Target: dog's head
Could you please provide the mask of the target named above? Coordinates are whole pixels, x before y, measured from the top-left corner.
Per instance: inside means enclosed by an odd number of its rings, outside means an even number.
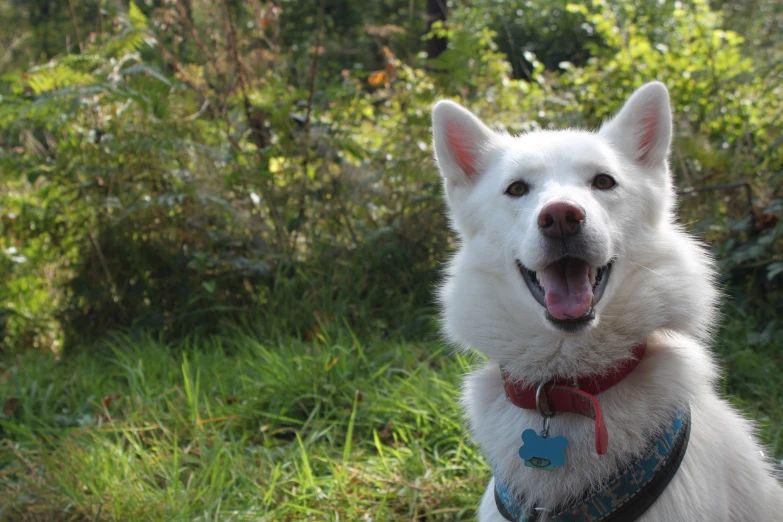
[[[445,330],[452,339],[510,364],[546,366],[542,371],[575,373],[589,366],[599,367],[654,331],[665,327],[702,336],[712,318],[715,295],[710,283],[711,270],[705,255],[673,224],[674,191],[667,164],[673,125],[667,91],[662,83],[645,84],[631,96],[619,113],[596,133],[575,130],[535,132],[515,137],[492,131],[469,111],[450,101],[440,101],[433,109],[434,148],[454,226],[462,243],[450,267],[441,295]]]

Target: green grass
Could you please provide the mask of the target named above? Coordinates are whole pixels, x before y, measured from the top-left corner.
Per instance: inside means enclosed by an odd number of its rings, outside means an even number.
[[[102,355],[81,354],[59,361],[43,354],[29,353],[0,361],[0,440],[0,520],[259,520],[266,521],[309,520],[470,520],[490,473],[466,435],[457,401],[460,377],[469,367],[468,359],[453,355],[439,343],[354,338],[347,328],[333,328],[338,334],[319,333],[310,341],[290,339],[267,344],[242,331],[213,340],[194,340],[169,348],[153,340],[114,339]],[[725,326],[718,351],[732,372],[723,387],[745,411],[761,422],[761,433],[779,459],[783,451],[783,393],[780,331],[736,316]]]
[[[295,340],[266,345],[245,334],[168,349],[153,341],[114,340],[112,354],[99,357],[84,354],[62,362],[31,353],[5,362],[0,379],[0,398],[16,397],[17,408],[0,423],[4,447],[0,461],[0,518],[32,520],[362,520],[367,514],[372,520],[469,519],[488,476],[484,464],[465,436],[457,404],[459,376],[467,369],[467,360],[451,355],[438,343],[414,344],[371,339],[360,342],[345,331],[341,336],[304,342]]]

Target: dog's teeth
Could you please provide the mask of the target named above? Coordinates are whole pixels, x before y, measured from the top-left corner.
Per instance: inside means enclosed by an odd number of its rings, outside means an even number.
[[[589,279],[591,284],[595,286],[597,275],[598,269],[595,267],[590,267],[589,272]]]

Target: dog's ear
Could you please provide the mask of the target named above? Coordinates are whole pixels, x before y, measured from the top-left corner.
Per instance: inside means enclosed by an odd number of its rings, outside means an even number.
[[[621,152],[641,165],[648,167],[657,166],[667,161],[672,134],[672,118],[668,92],[663,83],[651,81],[634,92],[617,115],[601,127],[599,134],[613,143]]]
[[[490,129],[477,117],[457,103],[443,99],[434,106],[432,114],[434,149],[437,163],[442,176],[457,185],[467,185],[473,182],[485,166],[483,160],[497,134]]]

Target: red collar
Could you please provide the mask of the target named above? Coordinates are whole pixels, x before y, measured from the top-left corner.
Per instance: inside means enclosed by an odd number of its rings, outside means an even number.
[[[608,431],[604,423],[599,402],[595,396],[620,382],[636,368],[646,352],[647,344],[645,340],[633,348],[632,357],[623,360],[613,369],[605,373],[574,379],[557,378],[546,383],[543,387],[540,399],[542,409],[546,412],[565,412],[576,413],[594,419],[595,423],[596,450],[598,454],[605,454],[608,447]],[[536,391],[539,386],[519,381],[512,381],[506,371],[501,367],[503,383],[507,397],[518,408],[537,410]]]

